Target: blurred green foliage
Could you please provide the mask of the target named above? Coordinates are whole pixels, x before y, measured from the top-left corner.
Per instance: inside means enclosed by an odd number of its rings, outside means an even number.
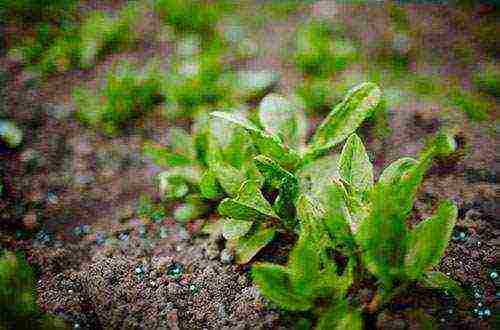
[[[0,251],[0,328],[11,329],[66,329],[64,321],[47,314],[42,313],[37,304],[36,299],[36,291],[34,274],[24,257],[21,253],[14,253],[7,251]]]
[[[328,23],[320,21],[312,21],[298,29],[296,36],[296,49],[294,55],[294,60],[297,67],[301,72],[307,75],[326,77],[335,72],[342,70],[357,58],[357,52],[356,48],[350,40],[346,38],[335,37],[334,30]]]
[[[73,98],[77,105],[78,109],[77,117],[83,122],[95,127],[100,127],[108,134],[112,134],[117,133],[118,129],[125,126],[130,121],[139,117],[146,112],[151,111],[154,106],[162,101],[164,97],[162,94],[162,76],[156,65],[152,63],[141,72],[125,60],[114,65],[108,72],[102,88],[98,92],[93,92],[80,88],[76,88],[73,93]]]

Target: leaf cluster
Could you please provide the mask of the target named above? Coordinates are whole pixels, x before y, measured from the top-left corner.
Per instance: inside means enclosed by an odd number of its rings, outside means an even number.
[[[82,121],[92,126],[101,128],[108,134],[114,134],[117,130],[125,125],[130,121],[149,111],[157,104],[163,100],[162,89],[162,78],[153,62],[142,72],[135,68],[128,62],[123,61],[114,65],[108,72],[102,88],[96,92],[77,87],[73,92],[73,98],[77,104],[78,110],[77,116]]]
[[[334,38],[335,32],[326,22],[320,21],[313,21],[303,26],[297,31],[294,58],[295,65],[303,73],[310,76],[315,76],[326,77],[335,72],[343,70],[349,63],[356,59],[356,50],[352,42],[344,38]]]
[[[31,66],[35,70],[45,75],[57,72],[65,72],[74,68],[90,68],[104,55],[117,51],[132,44],[138,38],[133,28],[141,15],[141,8],[133,2],[123,8],[114,16],[101,11],[91,12],[78,27],[76,20],[70,20],[62,26],[55,26],[45,23],[39,25],[34,36],[23,41],[21,45],[10,50],[12,56],[21,58],[22,62]]]
[[[222,200],[218,208],[220,215],[224,217],[223,233],[236,255],[236,262],[246,263],[261,249],[271,241],[276,231],[296,231],[297,227],[295,204],[301,191],[313,191],[319,187],[324,177],[332,171],[336,171],[335,166],[336,158],[323,156],[357,129],[364,119],[370,116],[380,100],[381,94],[377,86],[370,83],[364,83],[350,90],[344,100],[338,104],[319,126],[310,141],[306,145],[306,121],[301,109],[293,102],[279,95],[271,94],[265,97],[260,104],[258,114],[255,123],[243,117],[226,112],[211,112],[212,117],[223,119],[243,128],[249,135],[257,154],[252,160],[264,181],[246,180],[239,187],[236,196]],[[273,194],[278,197],[270,199],[265,195]]]
[[[369,312],[373,312],[390,299],[397,291],[413,281],[420,280],[423,285],[442,288],[456,295],[461,295],[460,287],[441,273],[428,271],[438,264],[448,243],[457,215],[457,208],[450,200],[441,203],[432,217],[424,220],[411,230],[405,222],[412,209],[415,196],[427,169],[431,166],[433,158],[448,155],[455,149],[455,142],[449,135],[441,133],[425,147],[418,159],[403,158],[392,163],[383,171],[378,181],[374,182],[373,168],[362,142],[354,133],[348,138],[337,161],[335,175],[327,175],[315,189],[301,190],[296,206],[300,229],[299,239],[290,254],[287,266],[264,263],[256,264],[252,271],[255,281],[269,299],[283,308],[294,311],[312,310],[318,317],[317,329],[362,328],[362,313],[364,307]],[[368,272],[378,280],[379,292],[369,306],[348,305],[346,292]],[[331,252],[348,257],[347,265],[340,274],[339,266],[331,256]],[[361,276],[353,276],[353,269]]]

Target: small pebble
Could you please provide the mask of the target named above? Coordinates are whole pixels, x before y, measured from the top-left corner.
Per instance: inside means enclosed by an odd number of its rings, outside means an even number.
[[[130,236],[126,233],[121,233],[120,235],[119,233],[118,239],[122,241],[128,241],[129,237]]]
[[[167,271],[167,275],[172,277],[175,279],[179,279],[182,275],[183,271],[183,267],[180,263],[176,263],[174,262],[168,267]]]
[[[490,278],[494,280],[498,278],[499,275],[498,274],[496,271],[494,271],[490,273]]]

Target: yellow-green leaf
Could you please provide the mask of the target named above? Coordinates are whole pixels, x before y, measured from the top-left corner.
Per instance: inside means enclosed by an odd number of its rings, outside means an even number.
[[[458,212],[456,205],[449,201],[445,201],[439,207],[435,215],[419,223],[408,235],[407,253],[405,259],[406,272],[409,278],[415,279],[420,278],[425,271],[438,264],[449,241],[456,219]]]

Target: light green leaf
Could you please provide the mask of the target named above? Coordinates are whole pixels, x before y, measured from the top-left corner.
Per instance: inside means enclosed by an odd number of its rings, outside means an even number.
[[[213,117],[220,118],[240,126],[248,130],[249,131],[254,131],[256,132],[261,131],[259,128],[245,118],[244,117],[233,114],[226,112],[218,111],[214,111],[209,114]]]
[[[408,238],[407,253],[405,259],[406,274],[413,279],[420,278],[425,271],[438,264],[449,241],[456,219],[458,212],[457,207],[450,201],[446,201],[440,205],[435,215],[421,222],[409,233]]]
[[[208,209],[207,205],[203,201],[200,196],[196,195],[189,195],[185,202],[179,205],[174,209],[173,216],[175,220],[181,222],[185,222],[196,219],[203,215]]]
[[[218,181],[220,185],[223,189],[228,195],[233,196],[237,194],[242,184],[246,178],[245,173],[239,170],[228,164],[218,161],[210,161],[209,166],[210,169],[214,174]]]
[[[363,330],[363,319],[360,311],[349,308],[346,303],[340,302],[336,305],[335,305],[329,309],[319,318],[316,330]]]
[[[343,101],[334,108],[316,131],[312,139],[310,146],[310,152],[315,154],[324,152],[330,149],[354,132],[366,118],[370,116],[379,103],[381,98],[381,91],[376,84],[370,83],[363,83],[351,89],[347,94]]]
[[[230,219],[222,219],[223,225],[222,233],[225,239],[230,240],[239,238],[247,234],[250,230],[252,226],[253,222],[249,221]]]
[[[349,249],[354,249],[354,240],[351,232],[355,232],[358,225],[351,216],[348,206],[348,199],[347,192],[340,180],[334,178],[324,187],[324,191],[321,195],[326,206],[325,225],[334,241],[335,244],[342,245]]]
[[[221,215],[238,220],[244,220],[251,221],[267,217],[278,218],[268,201],[263,196],[260,190],[260,187],[257,182],[250,180],[246,180],[242,185],[238,193],[236,198],[225,198],[219,205],[218,210]]]
[[[162,167],[177,166],[185,166],[190,165],[194,162],[192,160],[184,156],[179,154],[175,154],[171,152],[167,148],[160,146],[155,145],[152,143],[145,143],[143,150],[144,154],[148,157],[157,165]]]
[[[407,230],[405,221],[407,215],[400,212],[399,202],[398,191],[391,186],[387,186],[382,184],[376,184],[370,195],[371,209],[369,216],[361,222],[355,236],[356,241],[361,249],[363,262],[369,271],[380,279],[385,285],[390,286],[392,281],[400,275],[403,262],[405,247],[405,241]]]
[[[239,238],[235,240],[229,240],[227,245],[231,248],[232,247],[235,253],[235,259],[238,264],[245,264],[249,262],[260,250],[273,240],[276,230],[275,228],[265,228],[257,224],[247,235]]]
[[[290,178],[294,176],[294,175],[284,169],[275,161],[270,158],[263,155],[259,155],[254,158],[255,164],[257,168],[262,174],[267,182],[272,188],[276,188],[280,186],[284,178]]]
[[[188,159],[193,160],[196,158],[196,154],[193,140],[191,136],[187,132],[182,129],[173,127],[169,129],[168,136],[168,140],[169,146],[171,153],[182,156]]]
[[[363,192],[369,190],[373,185],[373,167],[369,159],[364,146],[360,138],[356,134],[352,134],[348,139],[344,146],[340,157],[339,170],[341,177],[348,183],[358,191]]]
[[[162,198],[180,198],[186,195],[189,190],[189,186],[195,186],[199,185],[200,181],[200,168],[193,166],[185,166],[183,167],[173,167],[166,171],[160,173],[157,178],[159,187],[159,191]]]
[[[412,158],[406,157],[398,160],[390,164],[382,173],[379,179],[378,183],[389,185],[398,180],[411,168],[417,164],[417,161]]]
[[[420,283],[429,288],[434,289],[439,289],[443,290],[448,294],[452,294],[456,299],[462,300],[466,298],[465,292],[462,288],[459,283],[449,278],[441,272],[437,271],[432,271],[424,274],[424,276],[420,279]]]
[[[216,199],[222,197],[223,193],[222,188],[218,182],[215,174],[212,170],[208,169],[204,173],[201,179],[200,184],[200,191],[203,197],[210,199]]]
[[[252,278],[259,288],[263,295],[271,301],[275,303],[281,308],[292,311],[307,311],[313,307],[312,302],[299,296],[292,291],[287,271],[285,267],[267,263],[260,263],[252,266]]]
[[[223,112],[216,111],[211,113],[212,116],[224,119],[235,124],[239,125],[244,128],[249,132],[256,147],[257,147],[261,154],[265,155],[277,161],[282,166],[288,169],[293,168],[300,162],[300,158],[297,152],[285,146],[279,138],[260,129],[243,117]]]
[[[339,155],[330,155],[315,160],[301,168],[297,173],[299,179],[300,191],[309,193],[320,196],[317,192],[333,178],[341,178],[338,171]]]
[[[260,122],[267,132],[273,135],[280,137],[284,144],[297,150],[305,143],[306,128],[303,124],[305,121],[305,117],[299,110],[298,105],[294,104],[283,96],[276,94],[268,94],[261,102],[259,106],[259,118]]]

